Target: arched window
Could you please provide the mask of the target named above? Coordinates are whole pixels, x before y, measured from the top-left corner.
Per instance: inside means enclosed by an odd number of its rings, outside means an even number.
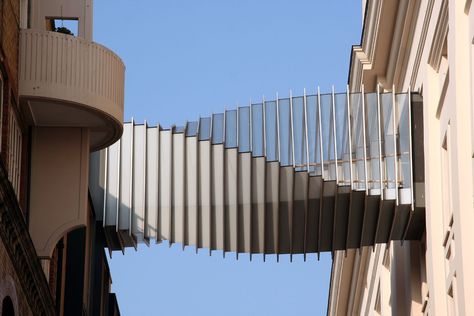
[[[1,316],[14,316],[15,314],[12,300],[11,299],[9,296],[7,296],[3,299],[2,306],[2,311]]]

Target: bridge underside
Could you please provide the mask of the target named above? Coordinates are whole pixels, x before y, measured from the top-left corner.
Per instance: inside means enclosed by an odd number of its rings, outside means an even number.
[[[337,94],[332,93],[266,101],[187,123],[184,127],[162,128],[126,122],[121,140],[105,150],[94,154],[91,163],[91,194],[94,206],[105,227],[110,250],[122,250],[126,247],[136,247],[137,243],[167,240],[176,243],[225,252],[264,254],[307,254],[349,249],[397,240],[421,239],[424,228],[424,206],[414,198],[424,194],[414,190],[414,171],[413,136],[421,127],[412,122],[412,94],[375,93]],[[415,151],[424,151],[417,143]],[[419,180],[416,187],[423,188]]]

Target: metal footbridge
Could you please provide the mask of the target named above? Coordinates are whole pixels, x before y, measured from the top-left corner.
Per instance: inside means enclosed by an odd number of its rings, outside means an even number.
[[[239,253],[288,255],[316,253],[357,248],[395,240],[420,239],[424,228],[423,181],[423,168],[414,168],[423,159],[421,98],[413,93],[319,93],[290,97],[266,100],[169,128],[131,122],[125,124],[122,138],[110,147],[94,154],[91,159],[90,190],[93,205],[98,218],[104,225],[110,250],[123,250],[143,242],[168,240],[170,244],[179,243],[184,247],[189,245],[214,251]]]

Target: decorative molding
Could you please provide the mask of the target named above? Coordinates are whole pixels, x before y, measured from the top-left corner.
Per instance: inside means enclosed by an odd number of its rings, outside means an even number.
[[[442,56],[443,48],[448,32],[448,1],[444,0],[441,6],[439,15],[437,25],[436,25],[430,52],[429,54],[428,61],[429,65],[431,65],[436,72],[438,72],[441,61]]]
[[[9,181],[3,161],[0,160],[0,237],[14,266],[21,287],[27,298],[28,304],[35,315],[55,315],[54,305],[45,276],[43,272],[21,211],[14,191]]]
[[[430,0],[427,5],[425,16],[423,22],[422,30],[416,54],[413,68],[412,73],[410,80],[410,87],[414,87],[417,78],[423,52],[429,27],[429,23],[430,23],[434,5],[435,0]]]

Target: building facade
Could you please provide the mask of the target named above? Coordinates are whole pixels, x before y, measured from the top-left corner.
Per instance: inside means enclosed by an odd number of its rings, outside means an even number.
[[[473,238],[474,148],[473,72],[474,14],[470,0],[365,1],[361,44],[353,47],[347,93],[314,94],[260,102],[168,129],[132,123],[123,125],[124,64],[112,51],[92,41],[92,0],[0,0],[0,309],[4,315],[119,315],[116,297],[110,291],[111,279],[103,249],[119,250],[152,240],[175,242],[216,251],[270,255],[304,255],[331,250],[334,254],[327,314],[437,315],[474,315],[474,307],[469,305],[470,294],[474,292],[474,257],[468,249]],[[380,122],[384,104],[409,114],[403,119],[393,110],[387,114],[391,120]]]
[[[89,153],[116,142],[122,131],[123,114],[124,65],[118,56],[106,48],[92,41],[92,1],[56,0],[1,0],[0,5],[0,248],[0,315],[120,315],[116,298],[110,291],[111,278],[104,252],[105,240],[102,225],[98,224],[88,193]]]
[[[473,77],[474,9],[469,0],[375,1],[363,1],[363,31],[360,45],[353,46],[349,78],[350,90],[359,92],[363,85],[366,90],[376,90],[378,85],[382,91],[415,91],[423,97],[422,120],[417,123],[422,127],[422,140],[417,143],[424,148],[424,158],[415,165],[415,185],[424,186],[415,197],[416,202],[426,206],[425,217],[426,228],[420,241],[395,241],[361,249],[335,253],[332,269],[328,309],[328,315],[474,315],[474,307],[470,303],[474,289],[474,258],[470,245],[474,239],[474,232],[470,226],[474,223],[473,190],[474,134]],[[416,169],[420,177],[416,178]]]

